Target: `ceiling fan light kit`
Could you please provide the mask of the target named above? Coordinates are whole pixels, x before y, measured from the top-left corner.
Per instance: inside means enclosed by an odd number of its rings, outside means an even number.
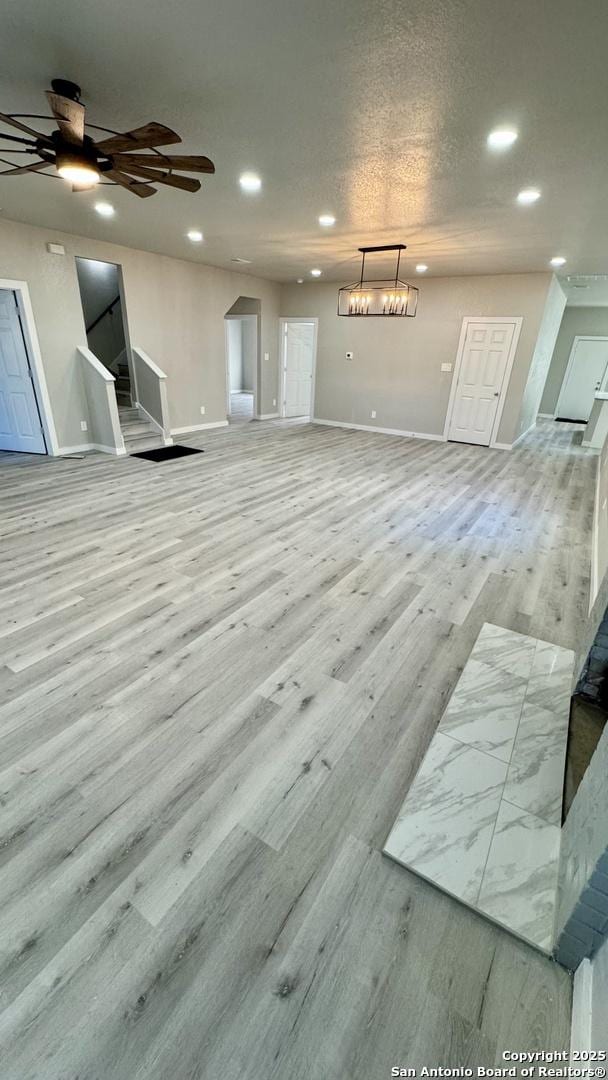
[[[85,122],[85,105],[80,100],[81,91],[77,85],[66,80],[52,80],[52,89],[45,94],[53,116],[0,113],[0,122],[22,132],[20,136],[0,132],[0,143],[18,144],[5,147],[4,153],[28,155],[35,160],[19,166],[3,157],[0,144],[0,162],[10,167],[0,171],[0,176],[23,175],[30,172],[65,180],[71,184],[74,191],[87,190],[100,183],[123,187],[142,199],[157,193],[156,183],[193,193],[200,189],[200,180],[178,174],[183,172],[211,174],[216,170],[210,159],[201,155],[167,155],[157,148],[182,142],[180,136],[169,128],[154,121],[124,134]],[[58,127],[50,134],[40,133],[25,121],[54,119]],[[96,141],[84,132],[87,127],[108,136]]]
[[[337,315],[347,317],[412,317],[416,315],[419,289],[400,279],[399,274],[401,252],[407,248],[403,243],[371,247],[362,247],[358,249],[362,255],[361,271],[359,280],[339,289]],[[365,259],[367,254],[391,251],[397,252],[395,277],[374,279],[365,277]]]

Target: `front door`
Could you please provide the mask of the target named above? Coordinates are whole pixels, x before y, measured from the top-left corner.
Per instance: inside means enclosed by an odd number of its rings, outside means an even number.
[[[312,387],[314,360],[315,323],[310,322],[288,322],[285,324],[284,351],[284,417],[310,416],[312,411]]]
[[[15,293],[9,290],[0,290],[0,450],[46,454],[46,447],[18,308]]]
[[[557,418],[577,421],[586,423],[589,418],[596,391],[601,389],[608,364],[608,339],[600,337],[577,337],[574,342],[567,373],[560,394],[557,410]]]
[[[489,446],[502,392],[506,391],[504,384],[507,365],[515,331],[515,321],[489,322],[482,319],[468,322],[448,436],[452,440]]]

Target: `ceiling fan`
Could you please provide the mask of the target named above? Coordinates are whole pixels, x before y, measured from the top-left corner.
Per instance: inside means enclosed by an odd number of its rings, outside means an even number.
[[[183,172],[212,174],[216,169],[208,157],[195,155],[166,155],[157,148],[181,142],[180,136],[166,126],[153,122],[128,132],[121,133],[85,122],[85,105],[80,101],[81,91],[77,84],[61,79],[54,79],[46,96],[58,128],[49,134],[39,133],[22,120],[52,118],[35,114],[0,114],[0,121],[24,133],[30,138],[0,133],[0,141],[23,145],[25,149],[6,148],[5,153],[30,155],[37,160],[16,168],[13,161],[0,160],[13,167],[0,172],[0,176],[20,175],[31,172],[63,178],[72,184],[72,191],[87,190],[101,182],[121,186],[142,199],[157,193],[156,183],[190,192],[199,191],[201,184],[199,180],[179,175]],[[85,133],[85,127],[108,136],[96,141]]]

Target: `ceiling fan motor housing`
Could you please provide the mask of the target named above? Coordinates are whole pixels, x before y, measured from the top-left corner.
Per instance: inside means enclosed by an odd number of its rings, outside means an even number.
[[[81,88],[76,84],[68,80],[60,79],[52,79],[51,84],[53,92],[76,102],[80,102],[81,94]]]

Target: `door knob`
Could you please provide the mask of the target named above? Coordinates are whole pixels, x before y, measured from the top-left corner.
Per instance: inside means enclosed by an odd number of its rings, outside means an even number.
[[[494,392],[494,396],[497,397],[499,397],[499,391],[495,391],[497,392]]]

